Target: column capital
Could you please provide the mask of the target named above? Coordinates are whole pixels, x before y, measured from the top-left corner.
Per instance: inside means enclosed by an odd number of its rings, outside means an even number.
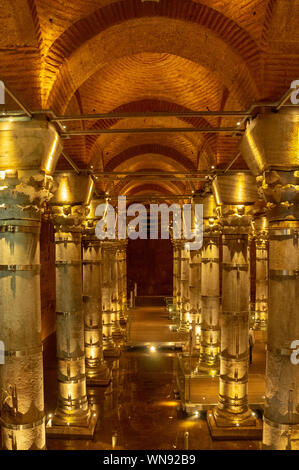
[[[53,178],[41,171],[29,171],[8,170],[1,171],[0,178],[1,199],[2,203],[0,207],[0,219],[39,219],[41,214],[45,210],[45,205],[53,196]]]
[[[52,197],[53,182],[51,177],[61,150],[61,143],[58,134],[53,126],[44,119],[30,119],[22,121],[0,121],[0,183],[2,203],[0,209],[0,219],[39,219],[45,205]]]
[[[265,172],[257,177],[257,183],[260,194],[267,200],[267,215],[270,221],[299,220],[299,171],[271,170]]]
[[[259,203],[257,202],[259,198],[254,176],[247,172],[241,172],[230,175],[218,175],[214,180],[212,185],[217,207],[217,214],[224,233],[248,234],[250,230],[250,226],[253,215],[258,211]]]
[[[244,205],[221,205],[223,206],[218,206],[217,210],[220,224],[222,229],[222,233],[225,234],[231,233],[232,234],[249,234],[251,229],[251,225],[252,219],[255,213],[255,207],[251,205],[246,206]]]
[[[252,223],[252,234],[253,238],[255,241],[257,246],[261,248],[266,247],[267,242],[269,238],[269,223],[267,217],[264,215],[263,215],[253,218]]]
[[[54,176],[54,185],[55,193],[50,203],[52,216],[56,231],[74,231],[81,232],[83,229],[83,223],[89,212],[88,206],[94,189],[94,184],[89,175],[81,174],[75,174],[71,172],[60,172]]]

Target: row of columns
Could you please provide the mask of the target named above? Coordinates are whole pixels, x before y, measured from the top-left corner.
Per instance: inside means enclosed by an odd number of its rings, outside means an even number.
[[[268,298],[267,291],[267,225],[264,217],[257,217],[262,214],[260,206],[252,206],[258,198],[254,177],[242,174],[232,178],[216,178],[213,184],[213,194],[209,193],[194,198],[194,203],[203,204],[203,244],[200,251],[189,252],[189,259],[200,259],[200,271],[197,296],[200,300],[200,323],[199,356],[195,371],[200,372],[219,373],[219,405],[209,414],[211,426],[225,429],[237,427],[238,433],[242,427],[255,428],[257,421],[248,404],[248,364],[250,285],[250,255],[249,242],[251,233],[255,237],[257,254],[256,293],[256,304],[255,327],[260,329],[266,327]],[[175,275],[182,269],[182,263],[187,257],[184,252],[184,259],[179,251],[186,242],[173,240],[174,248],[174,271],[176,292],[185,289],[177,280],[183,278]],[[220,336],[220,274],[219,270],[220,242],[222,246],[222,311]],[[189,273],[192,280],[194,267],[190,261]],[[181,310],[181,320],[183,311],[181,304],[177,301],[177,308]],[[241,186],[244,192],[242,201],[239,197]],[[190,298],[194,295],[191,281]],[[235,195],[228,192],[227,184],[231,190]],[[247,195],[243,187],[249,188]]]
[[[105,363],[102,342],[102,307],[105,297],[105,287],[102,280],[104,243],[95,238],[95,218],[92,214],[88,219],[89,205],[93,190],[93,182],[88,176],[59,173],[53,182],[52,174],[61,151],[60,141],[54,128],[45,120],[27,120],[14,123],[2,122],[0,140],[1,155],[0,164],[3,169],[0,173],[1,186],[0,227],[0,293],[1,303],[0,336],[5,346],[5,364],[0,367],[1,405],[0,410],[2,443],[3,449],[46,449],[46,424],[44,408],[43,365],[41,334],[40,269],[40,257],[39,240],[42,214],[47,204],[51,206],[51,212],[55,230],[56,262],[56,312],[58,391],[57,407],[50,425],[62,428],[62,435],[66,425],[77,428],[88,428],[93,417],[87,398],[87,384],[96,385],[109,384],[111,374]],[[119,316],[121,311],[125,321],[126,297],[125,240],[114,251],[114,257],[111,263],[108,298],[110,320],[115,331],[119,330]]]

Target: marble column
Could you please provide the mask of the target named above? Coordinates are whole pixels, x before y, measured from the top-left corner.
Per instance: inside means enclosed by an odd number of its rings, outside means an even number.
[[[111,372],[104,360],[103,347],[102,316],[102,300],[101,295],[102,273],[102,264],[101,249],[102,242],[95,236],[95,227],[98,219],[95,215],[95,208],[103,201],[94,199],[89,206],[90,210],[86,219],[82,243],[83,253],[83,291],[84,313],[85,356],[87,385],[100,386],[104,386],[108,385],[111,379]]]
[[[121,340],[123,333],[120,324],[120,304],[121,300],[119,296],[119,288],[121,280],[121,277],[119,261],[119,240],[115,241],[111,241],[109,249],[109,255],[111,270],[111,296],[112,318],[112,335],[117,338]]]
[[[83,292],[82,279],[82,258],[81,245],[83,222],[88,212],[87,208],[92,194],[93,182],[88,176],[75,174],[68,172],[63,172],[54,177],[57,189],[51,203],[53,220],[55,228],[56,260],[56,326],[58,373],[58,396],[57,407],[52,420],[48,425],[47,430],[49,437],[64,435],[63,429],[67,424],[69,428],[66,437],[80,435],[88,430],[93,433],[95,421],[87,400],[86,387],[85,353],[84,342],[84,313],[82,296]]]
[[[46,447],[44,402],[43,363],[41,333],[40,270],[40,247],[39,243],[41,220],[41,213],[45,204],[52,197],[52,179],[50,175],[54,169],[61,150],[60,141],[54,128],[45,121],[33,119],[21,122],[0,122],[0,187],[1,191],[0,224],[0,339],[5,349],[4,364],[0,365],[0,380],[1,400],[0,413],[2,444],[3,450],[42,450]]]
[[[173,307],[172,307],[175,311],[179,310],[179,286],[180,270],[180,266],[179,247],[177,241],[173,240],[172,239],[173,251]]]
[[[268,221],[266,217],[259,217],[254,219],[252,223],[253,227],[253,233],[256,249],[256,281],[255,300],[254,319],[253,328],[256,330],[260,330],[267,331],[268,309],[268,266],[268,249],[269,245],[268,238]]]
[[[202,284],[201,288],[202,300],[201,330],[200,343],[200,356],[198,366],[198,370],[211,371],[214,375],[219,372],[220,358],[220,318],[219,314],[220,308],[220,293],[219,270],[219,245],[221,232],[217,217],[216,208],[213,194],[208,194],[199,201],[203,204],[204,227],[201,270]]]
[[[127,307],[127,288],[126,265],[126,253],[127,241],[119,241],[118,261],[119,265],[119,291],[120,313],[120,323],[125,325],[127,318],[127,313],[126,315]]]
[[[190,251],[185,245],[187,242],[184,240],[180,240],[180,295],[180,316],[179,331],[184,332],[188,331],[191,325],[190,306],[190,293],[189,289],[190,267]]]
[[[248,404],[248,376],[249,342],[248,338],[249,326],[249,296],[250,286],[248,248],[248,236],[251,221],[252,205],[258,197],[254,177],[247,173],[217,177],[213,182],[213,189],[222,230],[223,259],[222,268],[222,314],[219,395],[218,404],[212,413],[208,412],[208,421],[212,435],[216,438],[218,433],[224,437],[231,438],[241,436],[243,432],[246,437],[253,437],[257,431],[257,421]]]
[[[112,274],[111,251],[111,242],[106,240],[102,242],[102,259],[103,265],[101,290],[102,296],[102,307],[103,329],[103,343],[104,357],[118,357],[120,353],[120,348],[115,342],[113,336],[113,318],[112,295]]]
[[[267,202],[267,216],[269,223],[269,305],[267,339],[266,383],[266,395],[264,417],[263,445],[265,449],[278,450],[299,450],[299,369],[298,360],[299,320],[298,312],[299,272],[299,188],[298,133],[299,117],[297,108],[288,107],[277,113],[268,113],[260,114],[248,124],[241,146],[244,157],[251,171],[256,175],[259,190]]]
[[[190,321],[192,326],[193,332],[192,336],[193,340],[192,349],[192,354],[196,355],[199,353],[200,343],[201,310],[201,250],[190,250],[190,276],[189,281],[190,303]]]

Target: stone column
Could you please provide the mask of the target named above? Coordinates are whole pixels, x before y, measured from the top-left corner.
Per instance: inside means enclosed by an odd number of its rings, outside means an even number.
[[[102,307],[103,329],[103,343],[104,357],[118,357],[120,353],[119,346],[115,344],[113,337],[113,324],[112,295],[112,291],[111,252],[111,242],[106,240],[102,242],[102,259],[103,265],[101,290],[102,292]]]
[[[51,203],[55,232],[56,254],[56,321],[58,376],[58,399],[57,406],[52,422],[48,424],[47,430],[49,437],[67,437],[93,434],[96,421],[89,407],[86,392],[85,356],[84,341],[84,313],[82,296],[83,292],[82,283],[82,264],[81,243],[83,222],[88,212],[87,208],[92,192],[93,184],[91,179],[84,175],[76,175],[68,172],[58,174],[55,178],[57,190]],[[65,435],[64,428],[67,424],[70,427]]]
[[[191,322],[193,330],[193,335],[192,354],[198,354],[200,346],[200,336],[201,314],[201,250],[190,250],[190,277],[189,281],[190,303],[190,314]]]
[[[102,315],[102,301],[101,294],[102,274],[101,241],[95,236],[95,226],[98,220],[95,216],[95,210],[98,204],[103,202],[100,200],[93,200],[89,206],[90,211],[87,217],[82,243],[83,251],[83,291],[84,313],[85,351],[86,373],[87,385],[96,386],[107,386],[111,379],[111,372],[104,361],[103,348]]]
[[[176,295],[176,308],[179,315],[182,309],[182,286],[181,281],[182,263],[181,254],[182,248],[182,244],[180,240],[173,240],[173,243],[176,248],[177,265],[176,286],[177,284]]]
[[[56,131],[47,122],[32,119],[24,122],[0,122],[0,178],[1,194],[0,219],[0,341],[4,343],[5,351],[5,363],[0,366],[0,382],[1,400],[0,413],[2,444],[3,450],[42,450],[46,447],[45,430],[43,368],[41,333],[40,270],[40,253],[39,242],[42,208],[52,195],[52,179],[50,175],[54,169],[61,150],[61,146]]]
[[[112,335],[117,338],[122,339],[122,330],[120,324],[120,308],[119,287],[121,280],[121,274],[119,270],[120,266],[118,261],[119,253],[119,241],[110,241],[109,255],[111,270],[111,296],[112,318]]]
[[[126,315],[127,303],[127,290],[126,267],[126,251],[127,241],[120,241],[119,244],[118,258],[119,268],[119,290],[120,312],[120,323],[125,325],[127,317]]]
[[[179,284],[179,275],[180,277],[179,270],[180,272],[179,265],[179,251],[177,242],[174,240],[172,240],[173,250],[173,307],[176,311],[178,308],[178,304]]]
[[[186,240],[181,240],[180,243],[180,292],[181,296],[180,309],[180,320],[179,331],[186,332],[184,331],[189,331],[189,327],[191,326],[190,305],[189,279],[190,277],[190,250],[185,247]]]
[[[218,405],[212,413],[208,413],[208,422],[213,437],[236,438],[243,435],[247,437],[258,437],[257,421],[250,409],[248,403],[248,349],[249,344],[248,335],[249,294],[250,288],[248,249],[248,235],[250,228],[251,216],[251,206],[242,204],[252,204],[257,198],[254,177],[248,174],[235,174],[235,175],[217,177],[213,182],[213,189],[218,208],[223,237],[222,306],[221,349],[220,364],[219,397]]]
[[[202,198],[200,202],[203,204],[204,226],[204,235],[203,239],[201,272],[202,282],[202,315],[201,326],[200,349],[200,357],[198,365],[198,370],[211,371],[214,375],[219,371],[220,351],[220,322],[219,313],[220,305],[219,298],[220,294],[219,275],[219,250],[220,236],[221,232],[217,218],[216,207],[213,195],[211,194]]]
[[[269,306],[267,340],[266,387],[266,396],[264,414],[263,444],[265,449],[280,450],[290,449],[299,450],[299,367],[296,352],[298,348],[299,332],[298,298],[299,286],[299,245],[298,241],[299,231],[299,201],[298,144],[298,130],[299,118],[297,109],[287,108],[277,113],[267,113],[257,116],[248,126],[242,141],[242,151],[248,165],[257,178],[259,189],[267,201],[269,226]]]
[[[256,289],[255,302],[254,321],[253,328],[256,330],[267,330],[268,311],[268,235],[268,222],[266,217],[260,217],[253,220],[253,233],[256,249]]]

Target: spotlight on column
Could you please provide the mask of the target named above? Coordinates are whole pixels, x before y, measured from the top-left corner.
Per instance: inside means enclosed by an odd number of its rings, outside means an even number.
[[[151,344],[150,348],[149,348],[151,353],[155,353],[156,351],[156,347],[152,345]]]

